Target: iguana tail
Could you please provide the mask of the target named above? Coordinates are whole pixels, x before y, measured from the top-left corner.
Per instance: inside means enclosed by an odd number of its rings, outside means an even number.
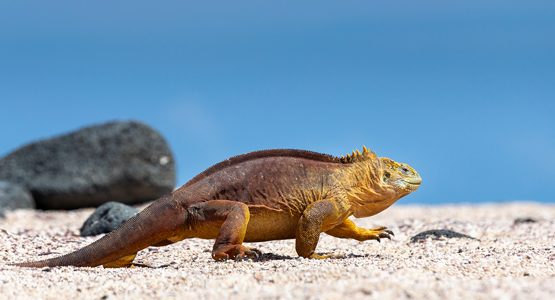
[[[184,227],[187,216],[186,210],[173,200],[171,196],[166,196],[156,201],[141,212],[124,223],[117,229],[111,232],[100,239],[74,252],[58,257],[39,261],[19,263],[13,265],[25,267],[42,267],[65,266],[92,267],[103,265],[110,265],[120,260],[127,257],[131,257],[131,260],[138,251],[147,247],[164,241],[175,234],[180,228]]]

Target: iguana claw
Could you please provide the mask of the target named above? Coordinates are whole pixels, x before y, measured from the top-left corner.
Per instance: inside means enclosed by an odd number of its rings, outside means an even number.
[[[246,249],[240,253],[235,256],[234,259],[236,261],[240,261],[248,259],[257,260],[262,257],[262,252],[259,250],[255,248],[250,248],[244,247],[248,249]]]
[[[259,250],[255,248],[249,248],[249,249],[240,254],[238,254],[235,258],[236,262],[237,261],[248,259],[257,260],[262,257],[262,252]]]
[[[386,238],[390,240],[391,240],[391,236],[395,236],[394,235],[393,231],[390,230],[383,226],[381,226],[376,228],[370,229],[370,230],[372,238],[378,241],[379,243],[381,238]]]
[[[379,238],[386,238],[391,240],[391,237],[389,233],[385,232],[379,234]]]
[[[221,260],[233,259],[239,261],[245,259],[251,259],[255,260],[261,257],[262,253],[258,249],[252,248],[247,247],[242,245],[224,245],[219,247],[212,252],[212,257],[216,260],[220,261]]]
[[[262,257],[262,252],[256,248],[250,248],[251,251],[255,253],[256,259],[258,259]]]

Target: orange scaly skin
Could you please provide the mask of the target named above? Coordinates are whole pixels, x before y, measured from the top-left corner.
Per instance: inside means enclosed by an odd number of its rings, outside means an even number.
[[[356,239],[360,241],[391,237],[392,232],[384,227],[369,229],[357,227],[348,217],[353,216],[358,218],[374,215],[384,210],[400,198],[417,189],[422,180],[415,170],[406,164],[399,163],[387,158],[380,158],[364,147],[362,153],[358,151],[340,158],[303,150],[269,150],[253,152],[228,159],[206,170],[172,193],[159,199],[111,233],[83,248],[69,254],[47,260],[16,264],[25,267],[65,266],[93,267],[102,265],[106,267],[130,267],[137,252],[149,246],[162,246],[188,238],[216,239],[211,255],[215,260],[249,258],[257,258],[261,252],[242,245],[242,243],[285,239],[296,239],[296,250],[300,256],[308,258],[326,258],[315,253],[320,233],[324,232],[335,237]]]

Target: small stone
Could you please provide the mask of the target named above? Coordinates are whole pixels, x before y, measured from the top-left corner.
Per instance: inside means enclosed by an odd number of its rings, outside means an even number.
[[[360,292],[365,295],[372,295],[373,293],[373,292],[370,288],[366,288],[364,287],[360,289]]]
[[[522,224],[527,223],[536,223],[537,221],[536,219],[529,217],[519,217],[514,220],[514,225]]]
[[[80,230],[81,236],[92,236],[113,231],[126,221],[138,213],[139,209],[117,202],[108,202],[98,207],[88,219],[84,223]]]

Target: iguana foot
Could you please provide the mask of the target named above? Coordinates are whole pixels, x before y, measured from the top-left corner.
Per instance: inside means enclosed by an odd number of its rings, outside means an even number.
[[[381,238],[386,238],[391,240],[391,236],[394,236],[394,232],[386,228],[385,226],[381,226],[376,228],[368,229],[368,233],[367,235],[373,239],[377,240],[379,243]]]
[[[250,259],[256,260],[262,256],[262,252],[255,248],[251,248],[241,245],[224,245],[219,247],[212,252],[212,258],[218,261],[222,260],[233,259],[237,260]]]
[[[262,256],[262,252],[259,250],[255,248],[248,248],[248,251],[244,252],[244,254],[237,255],[234,259],[237,261],[239,261],[247,259],[257,260],[261,258]]]
[[[133,261],[136,256],[136,253],[134,254],[121,257],[116,260],[103,264],[104,269],[105,268],[112,268],[129,267],[133,265]]]
[[[326,233],[336,237],[343,238],[351,238],[360,241],[372,240],[376,240],[380,243],[381,238],[385,238],[390,239],[395,234],[390,230],[386,228],[388,227],[382,226],[370,229],[359,227],[352,221],[346,218],[343,223],[335,227],[330,230],[326,231]]]

